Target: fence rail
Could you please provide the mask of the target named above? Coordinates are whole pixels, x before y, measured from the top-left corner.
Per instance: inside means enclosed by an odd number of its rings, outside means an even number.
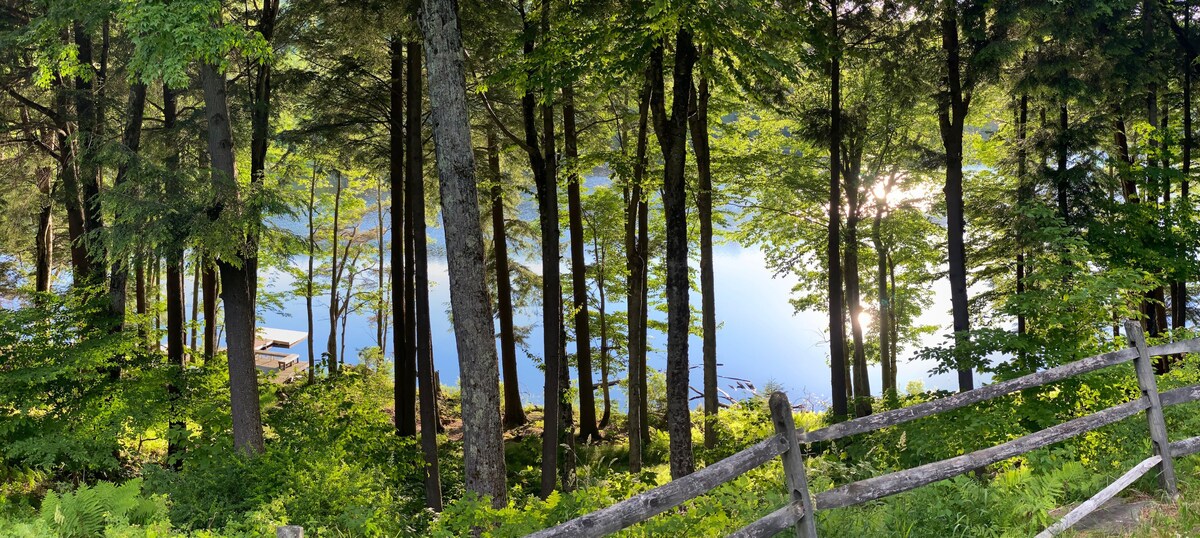
[[[1173,459],[1200,452],[1200,436],[1170,443],[1162,409],[1169,406],[1200,400],[1200,384],[1159,393],[1151,362],[1153,357],[1200,352],[1200,338],[1147,347],[1141,325],[1127,320],[1125,327],[1130,347],[940,399],[847,421],[809,432],[795,432],[789,399],[780,391],[771,395],[770,408],[776,434],[690,475],[596,511],[530,535],[535,538],[600,536],[621,530],[680,505],[778,457],[782,459],[790,500],[786,505],[730,535],[738,537],[772,536],[792,527],[801,538],[816,538],[815,511],[851,506],[890,496],[961,474],[1041,448],[1145,412],[1154,453],[1040,534],[1039,538],[1059,534],[1150,471],[1157,469],[1160,486],[1172,500],[1177,496]],[[799,445],[839,439],[909,422],[1041,385],[1133,361],[1141,397],[1082,417],[1076,418],[1005,443],[952,458],[851,483],[813,495],[809,491],[802,452]]]

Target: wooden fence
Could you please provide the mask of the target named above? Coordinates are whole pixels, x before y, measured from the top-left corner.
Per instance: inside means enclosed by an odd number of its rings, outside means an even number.
[[[1151,361],[1153,357],[1200,352],[1200,338],[1147,347],[1141,326],[1135,322],[1124,323],[1131,347],[932,401],[847,421],[809,432],[795,432],[791,406],[785,394],[777,392],[770,396],[769,406],[776,434],[694,473],[605,508],[530,535],[530,537],[597,537],[624,529],[684,503],[780,456],[791,501],[772,513],[731,534],[738,537],[772,536],[792,527],[801,538],[816,538],[814,511],[857,505],[914,489],[1041,448],[1145,412],[1154,453],[1037,536],[1041,538],[1061,533],[1152,469],[1158,471],[1158,483],[1172,501],[1177,495],[1173,458],[1200,452],[1200,436],[1170,443],[1162,407],[1200,400],[1200,385],[1193,385],[1159,394]],[[1041,386],[1133,360],[1141,397],[992,447],[948,459],[851,483],[812,495],[809,491],[801,444],[828,441],[869,432],[959,408],[1029,388]]]

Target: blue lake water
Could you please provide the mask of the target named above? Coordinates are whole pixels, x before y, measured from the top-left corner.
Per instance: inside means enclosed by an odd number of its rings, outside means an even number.
[[[831,392],[827,336],[828,316],[818,311],[796,312],[788,299],[797,280],[773,275],[759,250],[729,243],[716,245],[714,253],[716,315],[718,324],[717,348],[719,375],[748,380],[757,391],[772,382],[786,390],[793,402],[805,402],[816,408],[824,408]],[[456,385],[460,373],[449,313],[449,286],[439,216],[431,216],[428,234],[431,242],[429,264],[432,337],[435,365],[443,384]],[[307,331],[304,297],[286,292],[296,287],[290,276],[278,269],[263,269],[259,290],[281,293],[280,309],[260,307],[260,326]],[[527,338],[529,350],[518,349],[518,373],[524,403],[542,403],[542,374],[528,354],[541,355],[542,332],[537,318],[540,305],[515,313],[515,324],[533,327]],[[910,381],[921,381],[926,389],[957,389],[956,374],[931,375],[932,362],[908,360],[916,349],[901,349],[898,367],[898,386],[902,391]],[[915,323],[942,328],[924,339],[922,345],[938,344],[951,323],[948,281],[940,280],[932,286],[932,305]],[[350,314],[345,334],[346,361],[357,362],[358,350],[375,345],[376,329],[367,312]],[[329,331],[327,294],[314,299],[314,347],[318,356],[326,349]],[[649,367],[662,371],[665,367],[665,334],[650,331]],[[694,336],[688,340],[692,387],[701,385],[701,339]],[[722,378],[721,388],[738,399],[750,395],[733,380]],[[585,189],[610,183],[603,168],[587,176]],[[882,372],[877,364],[869,369],[872,392],[880,394]],[[536,206],[529,200],[517,209],[522,219],[536,220]],[[536,252],[510,254],[537,272]],[[277,222],[297,235],[306,235],[306,228],[300,222]],[[307,346],[303,342],[292,350],[307,362]],[[609,312],[625,309],[622,301],[609,301]],[[367,214],[362,230],[374,227],[374,213]],[[619,403],[625,400],[622,389],[616,387],[611,394]],[[296,267],[307,266],[307,258],[301,255],[291,261]],[[691,295],[692,305],[700,304],[698,292]],[[665,321],[663,313],[651,311],[651,315]],[[568,342],[568,352],[574,352],[574,342]],[[388,356],[392,351],[389,331]],[[612,379],[624,379],[621,372]],[[569,274],[564,261],[563,275]]]
[[[775,278],[758,250],[729,244],[717,247],[714,260],[716,304],[718,324],[717,350],[720,375],[748,380],[759,390],[771,381],[783,386],[794,402],[804,402],[821,409],[830,398],[826,313],[811,311],[795,312],[788,299],[795,281],[788,278]],[[449,286],[444,257],[430,256],[432,331],[435,365],[444,384],[456,385],[459,373],[454,336],[449,319]],[[517,312],[516,324],[534,326],[528,338],[530,350],[518,349],[519,379],[525,403],[542,403],[542,373],[527,353],[541,355],[541,327],[536,324],[536,308]],[[921,381],[927,389],[955,389],[957,381],[953,374],[930,375],[931,363],[904,359],[915,350],[904,349],[898,367],[898,385],[902,390],[909,381]],[[260,309],[260,326],[306,331],[305,298],[284,293],[281,310]],[[347,361],[357,362],[358,350],[375,345],[376,330],[367,313],[350,314],[345,335]],[[939,281],[933,288],[934,304],[917,322],[948,327],[948,284]],[[313,339],[318,356],[326,347],[328,336],[328,295],[314,299],[315,333]],[[264,290],[283,292],[294,288],[289,276],[278,270],[266,270],[260,284]],[[659,351],[652,351],[648,359],[651,369],[665,369],[665,334],[650,331],[650,345]],[[693,386],[700,385],[701,340],[693,336],[688,344]],[[721,387],[735,398],[750,395],[733,380],[721,379]],[[878,395],[881,386],[879,366],[873,365],[870,371],[872,390]],[[307,346],[303,342],[291,350],[307,362]],[[623,390],[613,389],[614,400],[624,402]],[[430,229],[434,241],[440,240],[440,230]],[[931,336],[926,343],[932,345],[940,340],[941,336]],[[293,263],[306,265],[307,259],[300,256]],[[691,300],[698,305],[700,297],[694,292]],[[610,309],[624,309],[619,302]],[[573,353],[573,342],[568,344],[568,351]],[[623,374],[616,374],[613,379],[623,379]]]

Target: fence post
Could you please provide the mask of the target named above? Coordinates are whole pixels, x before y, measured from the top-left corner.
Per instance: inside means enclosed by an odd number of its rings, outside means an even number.
[[[799,538],[816,538],[815,513],[811,496],[809,492],[804,461],[797,439],[791,405],[786,395],[782,392],[774,392],[769,398],[769,406],[776,433],[782,435],[788,444],[788,450],[781,457],[791,500],[801,502],[804,513],[794,528]]]
[[[1175,500],[1178,494],[1172,456],[1162,407],[1149,351],[1140,322],[1129,320],[1124,323],[1128,339],[1138,352],[1138,356],[1134,361],[1139,387],[1151,406],[1146,411],[1150,434],[1155,455],[1161,456],[1159,482],[1171,501]]]
[[[303,527],[296,525],[277,526],[276,534],[277,538],[304,538],[304,532]]]

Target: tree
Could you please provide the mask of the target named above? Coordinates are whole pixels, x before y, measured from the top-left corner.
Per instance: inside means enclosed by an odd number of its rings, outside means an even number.
[[[516,362],[516,338],[513,316],[514,310],[505,218],[504,213],[504,179],[501,174],[499,142],[494,128],[489,127],[486,134],[488,169],[492,184],[490,191],[495,267],[495,274],[497,293],[497,317],[500,327],[499,333],[504,394],[504,427],[514,428],[528,423],[521,401]]]
[[[507,504],[502,430],[497,410],[499,406],[498,371],[484,267],[484,260],[467,105],[462,42],[454,2],[450,0],[423,0],[420,21],[425,40],[431,109],[452,290],[451,297],[462,378],[465,474],[467,490],[490,497],[495,507]]]
[[[687,261],[688,242],[686,208],[687,204],[685,172],[688,104],[692,81],[692,69],[698,57],[690,29],[680,28],[675,33],[675,61],[673,69],[673,94],[670,116],[666,113],[663,59],[663,45],[658,46],[651,55],[651,75],[652,85],[650,107],[653,112],[655,131],[665,163],[663,188],[664,210],[667,219],[666,246],[668,321],[667,367],[667,420],[670,439],[670,464],[672,477],[677,479],[694,471],[692,448],[690,412],[688,408],[688,387],[687,340],[690,327],[689,291]]]

